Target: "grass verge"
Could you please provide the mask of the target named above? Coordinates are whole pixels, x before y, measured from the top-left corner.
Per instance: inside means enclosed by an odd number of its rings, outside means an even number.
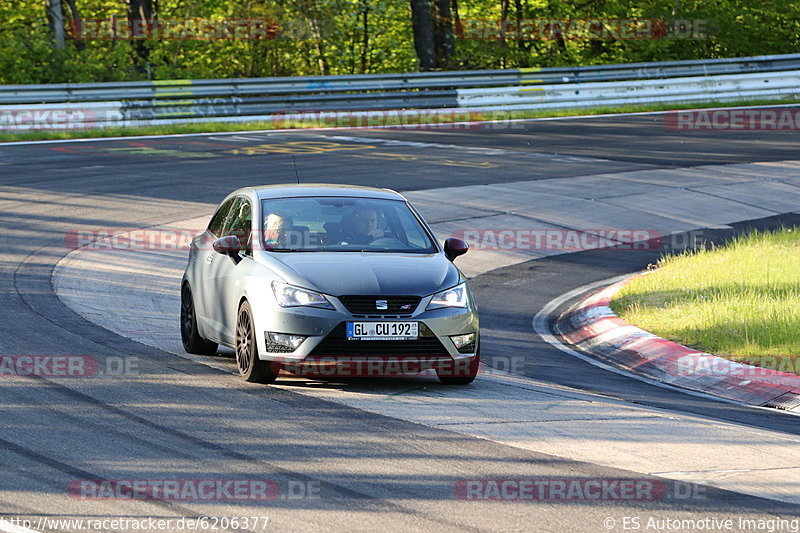
[[[288,122],[281,120],[276,122],[268,121],[241,122],[231,123],[221,122],[195,123],[155,126],[83,129],[79,130],[53,131],[10,132],[0,130],[0,142],[29,141],[138,136],[253,131],[277,129],[302,129],[324,127],[350,127],[359,125],[353,120],[343,126],[335,121]],[[765,105],[783,105],[800,104],[800,99],[777,99],[747,100],[731,102],[710,101],[680,104],[624,105],[623,106],[548,110],[503,111],[485,112],[476,115],[475,120],[494,120],[498,121],[524,119],[562,117],[619,113],[654,112],[699,108],[713,106],[736,107],[747,107]],[[416,123],[413,119],[404,119],[404,124],[397,129],[406,129]]]
[[[636,278],[625,286],[611,302],[611,309],[626,321],[654,334],[697,349],[736,361],[798,374],[800,347],[800,269],[797,264],[800,253],[800,228],[785,228],[772,232],[756,232],[740,237],[721,247],[664,257],[650,274]]]

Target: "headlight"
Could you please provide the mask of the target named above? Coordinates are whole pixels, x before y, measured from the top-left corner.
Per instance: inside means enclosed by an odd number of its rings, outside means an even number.
[[[334,307],[325,296],[317,292],[301,288],[276,281],[272,283],[272,287],[276,300],[281,307],[312,307],[328,309],[334,309]]]
[[[435,294],[426,309],[428,310],[440,308],[455,307],[466,308],[469,300],[466,286],[464,283],[447,290]]]

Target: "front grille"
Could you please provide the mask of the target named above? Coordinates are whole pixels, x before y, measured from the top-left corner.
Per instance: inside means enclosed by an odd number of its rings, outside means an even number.
[[[439,340],[423,323],[419,323],[419,336],[418,340],[400,341],[348,341],[346,337],[346,325],[343,321],[309,354],[309,357],[334,356],[398,357],[408,356],[413,357],[449,357],[449,353]]]
[[[346,308],[354,315],[411,315],[420,303],[421,296],[379,296],[345,295],[338,298]],[[385,300],[387,303],[386,309],[378,309],[376,303],[379,300]]]
[[[292,353],[294,350],[291,348],[280,344],[274,343],[267,341],[266,346],[266,351],[269,353]]]

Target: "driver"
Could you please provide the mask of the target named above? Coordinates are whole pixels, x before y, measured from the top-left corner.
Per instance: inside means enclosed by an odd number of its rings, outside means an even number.
[[[360,206],[355,208],[353,218],[343,233],[341,240],[350,244],[368,244],[377,239],[383,238],[388,232],[377,227],[378,219],[378,215],[376,209],[368,206]]]

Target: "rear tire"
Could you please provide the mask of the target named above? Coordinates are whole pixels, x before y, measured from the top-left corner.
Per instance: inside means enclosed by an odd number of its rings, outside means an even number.
[[[437,369],[437,376],[441,383],[447,385],[466,385],[472,383],[475,379],[478,373],[480,360],[480,347],[479,345],[475,356],[472,360],[467,368],[463,368],[457,362],[453,365],[452,370],[445,373]],[[459,375],[442,375],[444,374],[461,374]]]
[[[237,314],[235,346],[237,368],[245,381],[257,383],[269,383],[276,380],[280,369],[274,368],[272,363],[259,359],[258,354],[252,310],[246,300],[241,305]]]
[[[217,353],[218,344],[207,340],[201,337],[198,331],[195,309],[192,292],[188,282],[183,284],[181,292],[181,311],[180,315],[181,331],[181,337],[185,351],[192,354],[203,355],[213,355]]]

